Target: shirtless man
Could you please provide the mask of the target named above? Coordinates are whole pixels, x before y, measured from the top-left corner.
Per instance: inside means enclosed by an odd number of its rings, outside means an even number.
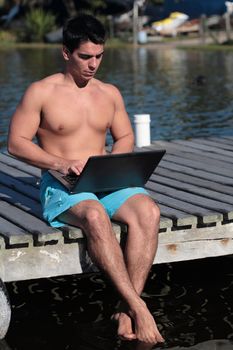
[[[135,339],[152,344],[163,341],[153,318],[140,296],[156,252],[159,221],[159,209],[143,188],[130,188],[97,196],[92,193],[69,194],[46,170],[54,169],[66,174],[72,172],[80,174],[88,158],[93,155],[105,155],[105,145],[106,131],[110,130],[114,140],[112,153],[132,152],[134,144],[133,131],[120,94],[116,87],[102,82],[94,78],[104,53],[105,31],[101,23],[91,15],[80,15],[65,24],[63,35],[63,55],[65,62],[65,72],[52,75],[30,85],[13,115],[9,130],[8,149],[10,153],[29,163],[42,169],[41,198],[44,218],[54,227],[59,227],[67,223],[80,227],[86,235],[89,253],[93,261],[110,279],[118,291],[122,299],[121,309],[113,317],[118,323],[118,335],[127,340]],[[110,218],[127,223],[129,228],[126,245],[123,253],[112,230]],[[33,136],[37,136],[38,144],[33,143]]]

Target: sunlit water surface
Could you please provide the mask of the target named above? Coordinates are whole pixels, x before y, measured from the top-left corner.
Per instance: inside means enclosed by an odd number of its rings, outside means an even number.
[[[149,113],[151,117],[151,133],[152,139],[170,139],[217,135],[233,135],[233,52],[223,51],[204,51],[149,48],[141,47],[136,50],[128,49],[107,49],[97,77],[107,82],[114,83],[121,91],[125,101],[126,107],[132,121],[135,113]],[[0,112],[1,116],[0,123],[0,147],[5,146],[6,134],[10,117],[26,88],[30,83],[54,72],[63,70],[63,62],[59,48],[54,49],[10,49],[0,50]]]
[[[214,135],[233,135],[233,52],[209,52],[149,49],[142,47],[137,50],[123,49],[107,49],[98,77],[118,86],[123,94],[127,110],[132,120],[135,113],[149,113],[151,117],[151,129],[152,139],[167,139],[184,138]],[[12,304],[12,321],[6,340],[0,343],[0,350],[63,349],[93,350],[136,349],[136,345],[131,343],[122,343],[116,338],[114,326],[109,320],[118,300],[109,283],[100,274],[86,277],[72,276],[13,283],[7,284]],[[225,257],[171,264],[157,265],[152,268],[143,296],[155,318],[159,328],[166,340],[165,344],[153,349],[182,349],[186,347],[197,350],[226,350],[233,349],[233,259]],[[25,89],[31,82],[64,68],[59,49],[6,49],[0,51],[0,149],[6,148],[6,136],[10,118]],[[218,344],[209,342],[217,339],[223,339]],[[207,345],[201,345],[208,340]]]

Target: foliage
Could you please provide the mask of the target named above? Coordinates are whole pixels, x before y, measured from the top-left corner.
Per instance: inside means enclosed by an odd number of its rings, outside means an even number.
[[[29,41],[40,42],[44,41],[44,38],[46,34],[55,28],[55,16],[49,12],[45,13],[42,9],[38,8],[39,9],[34,9],[30,11],[30,12],[26,14],[25,23],[25,31],[26,37]]]
[[[6,5],[7,1],[3,0],[0,0],[0,7],[4,7]]]
[[[3,43],[15,43],[17,40],[16,35],[13,33],[7,30],[0,30],[0,42]]]
[[[79,3],[78,8],[79,6],[78,10],[79,12],[79,9],[85,9],[92,13],[96,15],[97,14],[101,13],[107,7],[106,2],[105,0],[80,0]]]
[[[163,5],[165,1],[166,0],[150,0],[151,3],[155,5]]]

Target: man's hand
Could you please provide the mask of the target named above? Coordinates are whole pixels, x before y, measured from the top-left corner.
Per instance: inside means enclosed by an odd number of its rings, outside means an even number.
[[[70,161],[66,161],[68,162],[60,167],[59,166],[58,172],[59,170],[62,174],[66,175],[70,173],[75,173],[76,175],[80,175],[86,163],[86,161],[80,160],[72,160]]]

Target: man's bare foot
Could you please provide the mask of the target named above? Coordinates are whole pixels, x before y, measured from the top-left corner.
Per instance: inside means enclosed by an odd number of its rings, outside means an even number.
[[[120,338],[120,339],[129,341],[132,340],[136,339],[136,336],[133,331],[132,326],[132,322],[129,316],[124,312],[118,312],[112,316],[112,319],[118,323],[118,329],[117,333]]]
[[[149,344],[155,344],[159,342],[164,342],[164,340],[159,331],[153,317],[149,311],[145,303],[141,300],[141,301],[140,305],[133,309],[135,310],[129,310],[129,315],[131,316],[134,321],[136,338],[141,342]]]

